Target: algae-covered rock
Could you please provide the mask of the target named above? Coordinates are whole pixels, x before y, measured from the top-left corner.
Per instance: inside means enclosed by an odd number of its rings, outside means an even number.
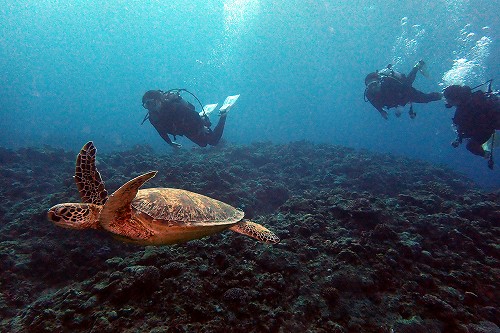
[[[56,228],[45,219],[46,209],[57,203],[80,200],[73,179],[75,153],[49,148],[12,150],[0,148],[0,332],[360,332],[374,333],[439,332],[496,332],[500,323],[498,289],[500,192],[487,193],[476,187],[467,179],[446,169],[418,161],[335,146],[299,142],[279,145],[269,143],[244,146],[225,145],[211,149],[180,150],[173,155],[155,152],[147,146],[137,146],[127,151],[98,154],[99,167],[110,193],[136,175],[153,170],[161,170],[148,186],[182,188],[211,196],[244,210],[247,218],[272,228],[283,240],[280,244],[272,246],[257,243],[229,231],[184,244],[162,247],[144,247],[121,243],[97,230],[79,231]]]

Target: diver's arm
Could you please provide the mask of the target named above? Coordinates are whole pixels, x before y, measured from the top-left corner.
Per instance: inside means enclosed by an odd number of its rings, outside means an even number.
[[[387,120],[388,118],[388,112],[381,108],[377,109],[380,113],[383,118]]]
[[[379,112],[383,118],[387,120],[388,118],[388,114],[386,110],[384,110],[382,106],[376,105],[376,103],[374,103],[370,101],[370,102]]]
[[[463,135],[459,127],[457,127],[456,130],[456,134],[457,134],[456,138],[451,144],[453,148],[457,148],[463,141]]]
[[[159,114],[156,112],[154,113],[150,112],[149,115],[150,115],[149,119],[154,128],[156,129],[158,133],[166,143],[173,147],[178,148],[182,145],[172,142],[169,136],[168,135],[167,129],[161,124],[165,123],[165,120],[160,118]]]
[[[180,148],[181,146],[182,145],[176,142],[172,142],[167,133],[163,133],[159,131],[158,132],[162,138],[163,138],[166,143],[175,148]]]

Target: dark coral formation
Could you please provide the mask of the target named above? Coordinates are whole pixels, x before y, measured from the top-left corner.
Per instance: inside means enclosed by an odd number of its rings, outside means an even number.
[[[273,229],[283,240],[276,246],[264,245],[229,231],[204,239],[168,247],[139,247],[118,242],[104,232],[63,230],[52,225],[45,218],[46,209],[59,202],[79,202],[72,176],[76,153],[50,149],[0,150],[0,319],[1,332],[425,332],[498,332],[500,324],[500,295],[498,281],[500,273],[500,192],[484,193],[463,177],[445,169],[417,161],[357,151],[341,147],[298,142],[285,145],[260,144],[209,149],[182,150],[170,155],[159,156],[146,147],[138,147],[124,152],[98,155],[98,166],[110,193],[131,178],[152,169],[160,173],[146,185],[182,188],[214,197],[245,210],[248,217]]]

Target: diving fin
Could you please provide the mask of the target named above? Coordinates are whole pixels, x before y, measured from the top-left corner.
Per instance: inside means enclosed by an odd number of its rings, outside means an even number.
[[[216,104],[210,104],[206,105],[203,107],[203,111],[199,113],[201,117],[202,116],[205,115],[209,116],[215,109],[217,107],[218,103]]]
[[[482,143],[482,147],[485,151],[490,152],[494,149],[500,146],[500,141],[496,132],[483,144]]]
[[[222,107],[219,110],[220,113],[227,113],[232,106],[234,105],[238,98],[239,98],[240,94],[236,95],[228,96],[225,100]]]
[[[425,77],[428,78],[430,77],[428,70],[427,65],[423,60],[420,60],[417,65],[418,67],[419,72]]]

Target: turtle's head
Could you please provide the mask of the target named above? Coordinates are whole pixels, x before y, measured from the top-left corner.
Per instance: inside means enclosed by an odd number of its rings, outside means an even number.
[[[56,205],[49,209],[47,215],[48,219],[56,225],[60,227],[72,229],[96,229],[100,228],[98,220],[102,206],[93,204],[75,203],[64,203]]]

